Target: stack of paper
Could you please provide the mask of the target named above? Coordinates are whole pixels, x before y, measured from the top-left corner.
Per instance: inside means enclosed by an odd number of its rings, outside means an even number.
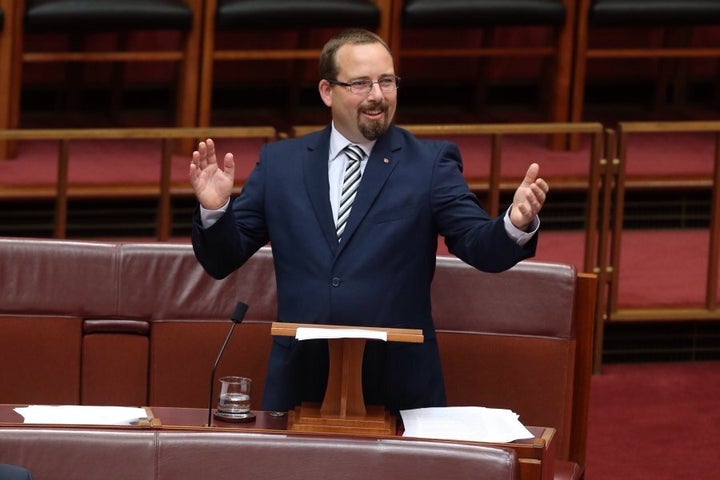
[[[387,341],[387,332],[383,331],[379,331],[357,328],[334,328],[312,327],[298,327],[296,330],[296,339],[301,340],[326,339],[354,338],[367,339],[373,339]]]
[[[470,441],[504,443],[522,439],[534,438],[533,434],[519,422],[519,416],[510,410],[470,406],[465,407],[439,407],[404,410],[400,412],[404,425],[405,430],[403,435],[409,437]]]
[[[13,409],[24,418],[24,423],[31,424],[65,424],[88,425],[131,425],[136,424],[141,420],[147,420],[148,413],[144,408],[136,407],[96,406],[64,405],[54,406],[33,405],[26,407],[20,407]]]

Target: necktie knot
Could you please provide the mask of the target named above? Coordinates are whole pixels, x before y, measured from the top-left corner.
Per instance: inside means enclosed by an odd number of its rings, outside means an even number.
[[[344,151],[348,159],[349,160],[355,162],[359,162],[363,159],[364,154],[363,150],[358,145],[350,144],[345,147]]]

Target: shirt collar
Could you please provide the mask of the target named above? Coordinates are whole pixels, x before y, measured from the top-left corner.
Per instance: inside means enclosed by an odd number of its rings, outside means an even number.
[[[330,161],[334,160],[343,150],[346,146],[353,143],[342,135],[335,127],[334,122],[332,124],[329,151],[329,157]],[[365,154],[365,159],[369,157],[369,154],[377,141],[366,141],[362,143],[356,143],[356,145],[360,146]]]

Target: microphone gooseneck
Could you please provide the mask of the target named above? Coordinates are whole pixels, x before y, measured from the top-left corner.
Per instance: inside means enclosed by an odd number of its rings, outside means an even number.
[[[238,302],[230,317],[232,323],[212,368],[211,373],[209,393],[208,412],[207,427],[211,426],[212,411],[215,375],[217,367],[236,325],[242,322],[248,309],[248,305],[242,302]]]

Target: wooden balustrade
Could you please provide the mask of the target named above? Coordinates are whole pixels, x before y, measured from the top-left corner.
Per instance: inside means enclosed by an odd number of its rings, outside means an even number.
[[[171,164],[174,144],[178,140],[191,140],[209,138],[260,138],[270,141],[278,136],[274,128],[265,126],[252,127],[169,128],[94,129],[4,130],[0,130],[0,141],[36,141],[41,140],[58,142],[57,159],[57,179],[51,194],[55,196],[54,238],[65,238],[67,229],[68,199],[73,196],[93,197],[127,197],[131,198],[158,197],[158,208],[156,234],[158,240],[163,241],[170,237],[171,227],[171,196],[179,194],[190,194],[191,190],[188,182],[174,185],[171,179]],[[80,187],[70,184],[68,177],[70,158],[69,149],[71,141],[84,140],[120,140],[129,142],[142,139],[156,139],[162,142],[159,183],[155,184],[110,183]],[[23,192],[25,196],[41,193],[30,188]]]

